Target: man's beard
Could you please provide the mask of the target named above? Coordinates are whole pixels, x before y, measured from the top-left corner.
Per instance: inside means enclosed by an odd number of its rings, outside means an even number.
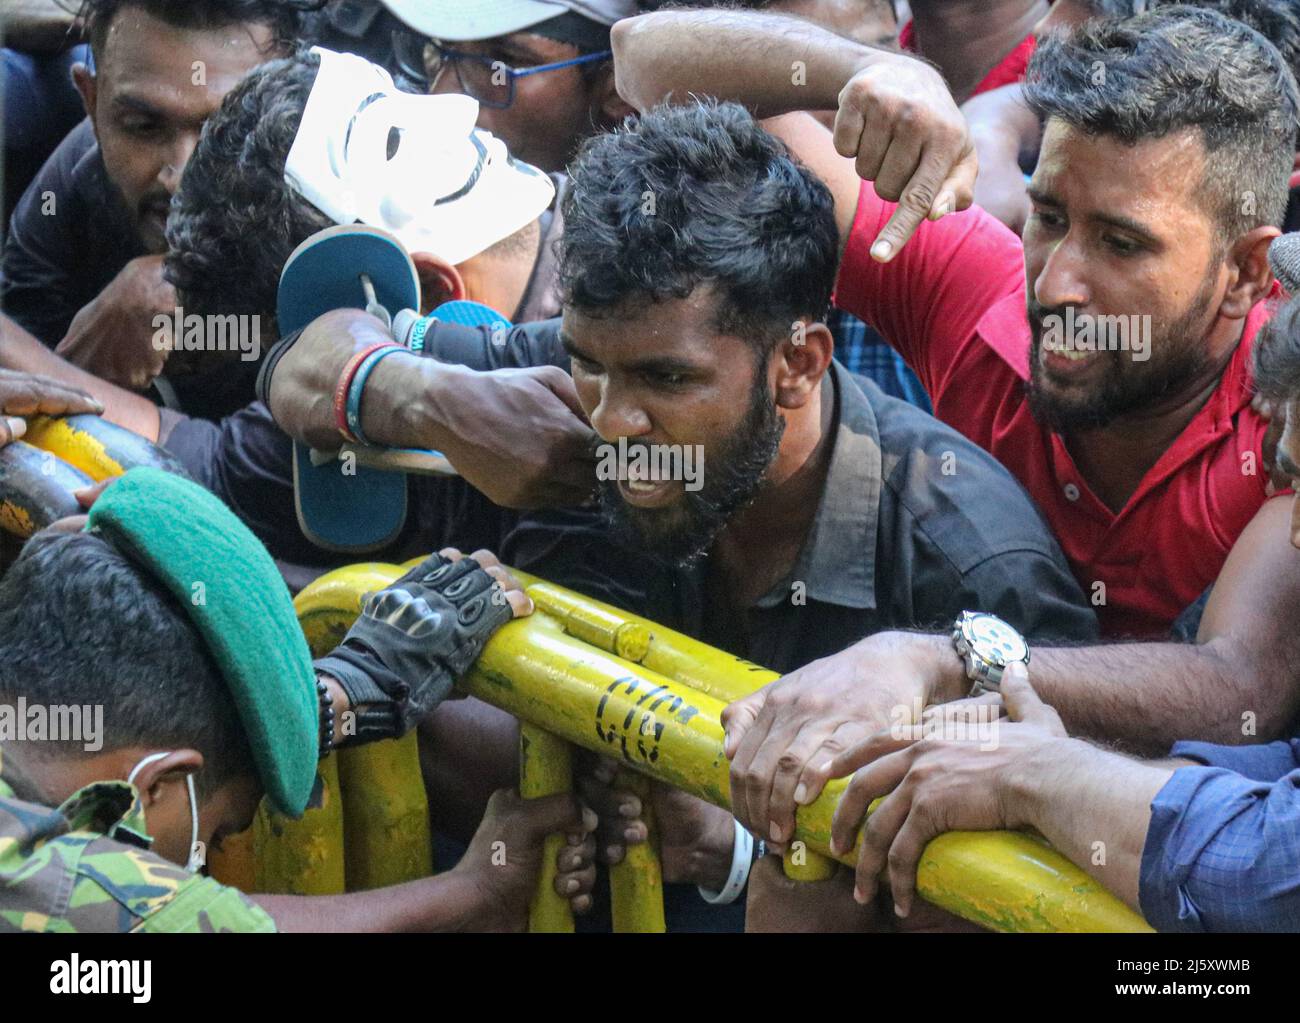
[[[109,177],[108,183],[121,209],[130,215],[138,246],[148,255],[161,255],[167,253],[168,245],[165,233],[165,222],[170,213],[171,195],[164,190],[154,188],[138,199],[133,206],[118,184]],[[158,223],[154,218],[160,216],[162,222]]]
[[[624,542],[685,568],[705,556],[722,530],[737,513],[752,504],[761,491],[764,474],[775,458],[786,425],[766,387],[766,362],[757,375],[746,414],[735,430],[708,456],[701,489],[694,491],[684,490],[679,500],[669,507],[648,509],[632,506],[622,498],[616,479],[600,482],[600,504],[613,533]],[[648,445],[627,442],[628,454]]]
[[[1150,338],[1149,359],[1140,371],[1125,373],[1121,360],[1133,358],[1131,352],[1113,351],[1098,357],[1109,359],[1105,372],[1086,394],[1066,398],[1049,390],[1040,361],[1045,318],[1051,314],[1065,319],[1068,307],[1046,308],[1029,296],[1027,311],[1031,332],[1030,373],[1026,392],[1032,413],[1039,422],[1060,435],[1107,427],[1127,414],[1159,404],[1164,398],[1175,394],[1205,372],[1210,359],[1201,333],[1197,329],[1213,297],[1216,279],[1211,267],[1185,312]],[[1189,340],[1195,330],[1195,340]]]

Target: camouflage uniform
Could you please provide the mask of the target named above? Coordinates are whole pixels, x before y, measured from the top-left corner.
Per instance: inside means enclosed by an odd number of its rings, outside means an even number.
[[[148,850],[149,843],[141,801],[135,787],[121,781],[93,783],[76,792],[57,810],[16,799],[12,789],[0,778],[0,932],[17,930],[76,933],[121,932],[272,932],[276,927],[268,914],[239,891],[184,869]]]

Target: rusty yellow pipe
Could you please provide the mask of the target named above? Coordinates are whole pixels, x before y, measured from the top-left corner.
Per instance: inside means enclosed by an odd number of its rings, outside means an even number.
[[[528,723],[520,723],[520,793],[525,798],[536,798],[572,791],[571,749],[569,744],[551,734]],[[566,841],[563,834],[555,833],[545,839],[538,885],[531,900],[529,914],[529,931],[539,933],[574,933],[574,920],[569,900],[556,892],[557,858]]]
[[[747,696],[780,677],[777,673],[642,617],[515,569],[511,569],[538,608],[558,618],[570,633],[604,650],[683,683],[698,691],[728,702]],[[621,647],[616,644],[616,636],[636,636],[634,641]],[[581,634],[585,626],[589,631],[588,635]]]
[[[627,656],[608,640],[594,643],[609,653],[615,653],[727,703],[750,694],[781,677],[773,672],[637,615],[513,569],[537,607],[559,618],[573,635],[579,632],[568,624],[579,615],[602,622],[604,637],[616,637],[617,629],[640,628],[651,638],[641,656]],[[949,866],[948,856],[934,860],[927,852],[918,869],[918,886],[923,894],[930,888],[934,901],[959,915],[998,929],[1016,929],[1014,920],[1000,913],[986,900],[971,897],[959,868]],[[822,881],[835,874],[835,861],[809,848],[795,851],[792,846],[783,857],[785,874],[793,880]],[[1120,903],[1124,912],[1114,920],[1119,928],[1149,929],[1146,923]],[[941,836],[933,844],[945,849],[951,836]],[[957,848],[970,848],[963,836]],[[1096,882],[1088,879],[1087,884],[1096,889]],[[1025,909],[1032,917],[1032,905]]]
[[[819,854],[808,849],[806,843],[795,841],[782,854],[784,874],[791,880],[806,882],[824,881],[833,876],[838,865],[834,859]]]
[[[264,800],[254,820],[255,879],[256,891],[273,894],[317,895],[340,894],[346,890],[343,824],[336,756],[331,754],[320,761],[318,791],[319,801],[308,808],[301,819],[295,820],[271,811]]]
[[[649,788],[644,777],[620,770],[616,789],[638,794],[644,808],[641,820],[649,830],[646,842],[626,847],[624,859],[609,869],[612,926],[615,933],[662,933],[666,931],[663,902],[663,882],[652,810],[649,801]],[[517,572],[540,612],[556,619],[566,633],[593,646],[633,662],[640,662],[648,652],[651,636],[646,624],[627,620],[615,609],[570,590],[544,583],[525,573]]]
[[[400,738],[337,751],[343,817],[347,891],[361,891],[398,884],[433,874],[433,855],[429,808],[420,766],[417,734],[413,731]]]
[[[37,416],[28,421],[26,440],[35,446],[51,452],[97,481],[119,476],[133,467],[148,466],[184,474],[184,469],[171,454],[139,434],[94,415],[83,414],[66,417]]]
[[[621,791],[630,791],[639,797],[642,805],[641,820],[649,831],[645,843],[626,846],[623,861],[609,867],[612,927],[614,933],[664,933],[666,929],[664,910],[662,872],[658,849],[657,823],[650,800],[650,787],[646,777],[624,770],[619,772],[615,788]]]
[[[322,575],[302,590],[294,599],[295,612],[314,658],[324,656],[340,643],[360,612],[361,604],[366,594],[385,588],[402,574],[400,566],[379,562],[366,562],[343,567]]]
[[[111,455],[102,442],[74,428],[66,418],[41,416],[32,418],[28,423],[26,439],[35,446],[50,451],[98,481],[122,475],[126,468]]]
[[[219,882],[246,892],[256,892],[256,860],[254,848],[254,828],[250,826],[246,831],[224,837],[219,847],[212,847],[206,860],[210,876]]]
[[[342,807],[347,891],[359,891],[396,884],[430,875],[434,866],[428,804],[420,770],[417,735],[413,732],[401,738],[337,751],[339,788]],[[322,656],[340,643],[355,619],[366,594],[391,584],[404,571],[395,564],[368,562],[344,567],[321,576],[295,598],[295,609],[313,656]]]
[[[706,676],[714,696],[579,641],[537,615],[507,623],[492,639],[461,686],[471,694],[574,743],[620,760],[624,765],[729,809],[729,771],[722,747],[721,712],[727,701],[753,689],[758,678],[775,676],[715,650],[690,676]],[[1145,922],[1088,875],[1038,839],[1020,833],[998,832],[974,833],[954,832],[935,839],[923,854],[918,872],[918,892],[930,901],[965,918],[998,930],[1149,931]],[[798,810],[794,838],[806,842],[810,851],[829,856],[830,826],[836,804],[848,780],[833,780],[817,801]],[[664,662],[678,665],[705,645],[654,626],[650,651],[662,635],[672,639]],[[524,578],[531,595],[539,582]],[[856,850],[839,860],[852,865]]]

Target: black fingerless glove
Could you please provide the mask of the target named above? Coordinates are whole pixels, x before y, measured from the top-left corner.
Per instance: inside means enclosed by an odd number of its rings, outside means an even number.
[[[475,660],[494,631],[513,616],[501,586],[469,556],[454,563],[435,553],[387,588],[368,595],[363,602],[361,613],[338,649],[315,662],[316,669],[337,679],[357,713],[356,740],[369,741],[401,735],[436,707]]]

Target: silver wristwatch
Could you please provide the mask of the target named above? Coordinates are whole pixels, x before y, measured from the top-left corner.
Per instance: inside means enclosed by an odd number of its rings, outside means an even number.
[[[1005,668],[1012,663],[1018,662],[1028,665],[1030,657],[1029,650],[1023,637],[1013,627],[994,615],[980,612],[964,611],[954,623],[952,637],[957,653],[964,663],[967,676],[974,683],[970,695],[976,696],[986,692],[998,692]]]

